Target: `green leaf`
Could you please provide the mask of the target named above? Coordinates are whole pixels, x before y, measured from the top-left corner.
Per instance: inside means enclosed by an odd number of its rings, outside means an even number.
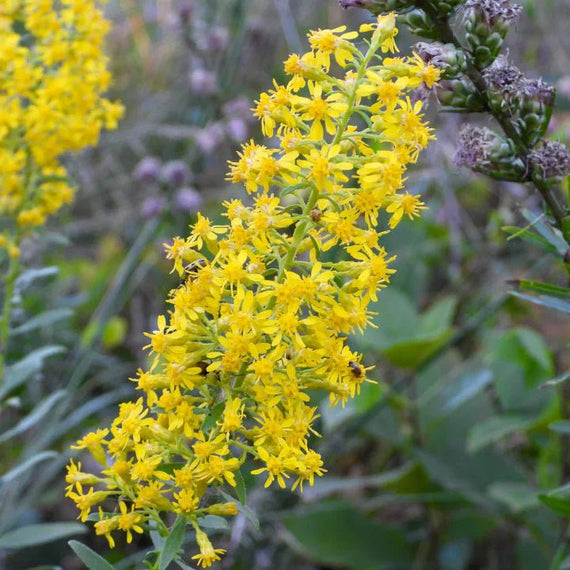
[[[16,466],[6,473],[0,478],[0,483],[7,485],[18,478],[21,475],[25,473],[29,473],[34,466],[39,463],[49,459],[54,459],[60,455],[54,451],[46,451],[33,455],[21,464]]]
[[[549,224],[545,222],[545,218],[544,214],[537,215],[529,210],[525,209],[521,212],[523,216],[532,227],[562,256],[564,256],[568,248],[568,246],[559,232],[554,230]]]
[[[243,506],[246,504],[247,496],[247,492],[245,483],[243,475],[239,469],[233,474],[235,475],[236,485],[235,489],[237,498]]]
[[[259,521],[255,513],[252,509],[245,505],[237,502],[238,511],[244,515],[247,520],[251,523],[255,530],[260,531],[260,526]],[[228,502],[235,502],[235,498],[226,492],[219,488],[218,491]]]
[[[123,342],[127,332],[128,326],[127,320],[115,315],[109,319],[102,332],[101,340],[104,347],[110,349],[117,347]]]
[[[83,524],[77,523],[44,523],[24,526],[8,532],[0,536],[0,548],[17,549],[28,547],[60,540],[74,535],[87,533],[87,529]]]
[[[570,497],[566,496],[558,496],[554,494],[539,494],[538,496],[541,501],[553,511],[558,514],[566,517],[570,517]]]
[[[23,324],[11,330],[9,335],[14,336],[21,334],[27,333],[33,330],[51,325],[59,321],[73,316],[73,310],[66,308],[59,308],[61,309],[48,310],[32,318]]]
[[[395,344],[391,346],[383,351],[384,356],[394,365],[407,370],[411,370],[415,369],[420,365],[443,345],[452,335],[454,331],[448,330],[436,335],[424,335],[424,338],[418,337],[412,340]]]
[[[492,502],[482,493],[476,488],[472,482],[456,472],[453,465],[432,453],[419,449],[415,449],[415,454],[422,463],[431,477],[444,488],[461,493],[464,497],[474,503],[482,506],[486,509],[492,510]]]
[[[18,276],[16,282],[18,289],[22,290],[26,288],[37,279],[55,276],[59,273],[59,268],[56,266],[50,266],[37,269],[32,269],[25,271]]]
[[[305,489],[303,493],[304,500],[309,501],[321,500],[326,497],[334,494],[343,493],[349,493],[368,488],[384,487],[398,482],[419,464],[415,462],[409,462],[398,468],[373,475],[357,477],[328,477],[326,476],[315,481],[314,485]]]
[[[162,549],[161,549],[158,561],[159,566],[159,570],[166,570],[172,561],[176,558],[180,551],[186,530],[186,519],[182,516],[178,516],[165,541]]]
[[[72,540],[68,542],[69,545],[80,559],[86,566],[90,570],[114,570],[113,566],[102,557],[87,546],[77,541]]]
[[[41,421],[60,401],[66,397],[66,392],[61,390],[52,394],[39,403],[32,412],[19,421],[12,429],[8,430],[0,435],[0,442],[6,441],[26,431]]]
[[[506,505],[512,512],[516,514],[529,509],[537,507],[539,503],[536,490],[524,483],[512,482],[496,482],[488,487],[487,491],[490,496],[496,500]]]
[[[342,502],[327,502],[314,507],[305,508],[283,516],[282,522],[296,540],[290,545],[294,548],[300,545],[303,553],[319,564],[335,566],[343,566],[356,570],[364,569],[385,570],[397,568],[410,568],[412,563],[412,551],[403,534],[390,526],[372,520],[355,510],[349,504]]]
[[[555,387],[562,383],[566,382],[566,381],[570,380],[570,371],[568,371],[563,374],[553,379],[547,381],[540,385],[541,390],[542,389],[546,388]]]
[[[521,299],[532,303],[559,311],[559,312],[570,313],[570,302],[562,300],[556,297],[542,294],[532,295],[511,291],[510,294]]]
[[[220,402],[211,409],[210,413],[204,420],[201,427],[201,432],[207,432],[216,425],[216,423],[221,416],[225,408],[225,402]]]
[[[528,242],[541,247],[550,253],[556,254],[558,253],[558,249],[541,236],[532,232],[527,228],[521,228],[514,226],[503,226],[502,230],[511,235],[506,239],[509,240],[519,237]]]
[[[50,345],[35,350],[31,352],[24,358],[8,367],[5,373],[5,381],[4,385],[0,387],[0,399],[27,380],[28,378],[41,369],[46,358],[62,353],[66,351],[65,347],[61,346]]]
[[[220,516],[214,515],[207,515],[199,519],[199,524],[201,528],[205,528],[217,530],[226,530],[229,526],[228,520]]]
[[[530,280],[526,280],[522,279],[511,282],[518,290],[529,291],[550,295],[562,298],[570,298],[570,288],[564,288],[552,284]]]
[[[444,387],[443,394],[445,402],[442,408],[443,414],[448,414],[471,399],[490,384],[493,379],[492,373],[490,369],[483,369],[468,373],[460,379],[459,383]]]
[[[401,342],[412,339],[416,335],[420,322],[419,317],[415,308],[406,295],[393,288],[389,288],[380,292],[378,302],[371,304],[370,310],[380,313],[378,319],[381,326],[377,329],[371,329],[368,334],[359,338],[373,350],[384,349]]]
[[[566,420],[561,420],[559,421],[549,424],[548,428],[559,433],[566,434],[570,434],[570,421]]]
[[[474,426],[470,431],[467,438],[467,449],[469,453],[474,453],[488,445],[516,431],[524,430],[533,423],[533,419],[521,416],[494,416]]]
[[[193,567],[189,566],[179,559],[178,559],[174,562],[183,570],[197,570]]]
[[[451,327],[454,314],[456,310],[457,302],[457,298],[453,296],[449,296],[435,303],[425,312],[421,315],[418,333],[420,336],[424,334],[441,334]]]
[[[517,335],[523,348],[532,359],[544,369],[550,369],[552,366],[552,356],[548,347],[541,336],[531,329],[524,327],[520,327],[515,330]]]

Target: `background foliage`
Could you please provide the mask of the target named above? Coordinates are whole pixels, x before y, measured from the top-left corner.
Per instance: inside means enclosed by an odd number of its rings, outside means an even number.
[[[354,341],[354,347],[366,353],[378,384],[367,386],[360,397],[340,410],[321,403],[321,449],[330,472],[303,496],[285,491],[268,492],[246,479],[247,505],[260,520],[239,514],[231,529],[218,529],[229,553],[219,567],[240,569],[404,568],[444,570],[570,568],[564,544],[570,501],[563,485],[569,481],[567,411],[561,405],[570,369],[568,319],[570,296],[556,289],[512,294],[512,280],[536,280],[567,286],[560,254],[567,246],[544,222],[537,197],[523,186],[493,181],[458,170],[451,162],[463,117],[438,113],[433,101],[429,109],[438,137],[410,175],[407,189],[421,192],[430,208],[421,222],[405,223],[389,236],[388,248],[399,255],[392,287],[380,295],[377,307],[379,328]],[[119,569],[138,568],[148,543],[121,544],[113,553],[75,520],[75,508],[63,499],[63,467],[70,455],[69,444],[90,428],[109,423],[117,403],[135,393],[128,379],[144,361],[142,332],[153,328],[168,290],[177,283],[162,253],[164,241],[186,232],[198,205],[215,220],[221,200],[236,192],[224,183],[225,162],[246,137],[262,138],[246,111],[257,94],[283,75],[279,64],[288,53],[302,50],[306,30],[356,24],[369,15],[342,11],[335,2],[226,0],[192,2],[115,0],[108,7],[115,26],[108,45],[116,84],[112,96],[123,101],[128,111],[119,131],[106,135],[99,146],[68,162],[80,189],[73,207],[25,249],[25,271],[18,283],[9,380],[0,393],[0,565],[13,570],[36,567],[83,568],[66,541],[78,537]],[[564,0],[526,1],[521,19],[508,38],[508,48],[530,77],[544,77],[559,87],[552,136],[565,142],[569,128],[570,78],[567,65],[570,40],[566,32],[570,7]],[[416,40],[402,31],[399,46],[409,46]],[[528,304],[529,293],[540,304]],[[212,518],[213,533],[221,521]]]

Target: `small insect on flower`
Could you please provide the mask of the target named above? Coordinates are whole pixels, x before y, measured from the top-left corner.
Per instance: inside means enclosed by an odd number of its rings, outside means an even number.
[[[206,259],[200,258],[188,264],[184,267],[184,271],[180,279],[180,285],[184,285],[189,278],[191,282],[196,277],[199,271],[205,267],[206,267],[207,263]]]
[[[348,365],[353,375],[357,378],[361,378],[364,374],[364,372],[362,368],[357,362],[351,361],[350,361]]]

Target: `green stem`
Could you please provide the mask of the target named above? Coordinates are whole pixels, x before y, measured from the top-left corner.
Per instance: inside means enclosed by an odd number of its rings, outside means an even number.
[[[8,340],[12,308],[12,301],[14,294],[16,280],[20,272],[20,265],[17,258],[9,257],[9,266],[6,274],[3,279],[4,285],[4,293],[2,315],[0,321],[0,386],[3,381]]]

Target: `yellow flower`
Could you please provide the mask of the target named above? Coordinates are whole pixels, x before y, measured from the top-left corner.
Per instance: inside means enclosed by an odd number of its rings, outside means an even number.
[[[264,486],[303,488],[325,472],[321,456],[312,447],[319,410],[311,404],[312,390],[326,391],[333,406],[357,396],[370,371],[359,354],[347,345],[347,336],[373,325],[369,307],[395,271],[389,266],[395,259],[382,247],[382,239],[404,216],[416,217],[424,207],[419,199],[402,192],[407,167],[432,136],[421,115],[421,104],[412,104],[409,95],[412,87],[433,79],[431,70],[416,58],[392,58],[385,66],[376,53],[395,50],[395,18],[389,14],[370,26],[372,38],[366,55],[357,57],[356,34],[342,28],[310,32],[311,52],[290,56],[284,65],[292,80],[260,96],[254,111],[266,135],[277,137],[274,147],[248,141],[229,166],[228,180],[243,185],[249,196],[247,204],[235,199],[223,203],[226,224],[216,225],[199,213],[188,238],[174,238],[166,254],[184,281],[169,294],[170,312],[159,317],[156,331],[149,333],[151,357],[148,371],[139,371],[136,381],[145,398],[121,406],[107,439],[107,433],[85,437],[81,443],[105,462],[107,452],[114,460],[97,481],[113,495],[131,498],[131,512],[119,497],[121,516],[100,514],[97,531],[113,543],[111,532],[117,528],[136,532],[141,520],[157,519],[173,511],[187,516],[195,529],[200,552],[193,558],[207,568],[225,552],[214,548],[198,523],[207,513],[225,517],[237,514],[236,503],[208,504],[217,487],[236,493],[238,474],[248,456],[261,463],[251,473],[266,476]],[[68,490],[85,518],[101,496],[90,497],[96,481],[87,479],[73,464],[69,469]],[[329,72],[331,56],[345,69],[343,78],[334,78]],[[20,168],[21,156],[0,156],[14,173]],[[195,271],[184,269],[196,261]],[[56,49],[48,57],[60,58]],[[391,217],[384,223],[383,211]]]
[[[220,554],[221,556],[227,551],[223,549],[214,549],[206,534],[200,529],[196,527],[196,539],[201,552],[191,558],[198,561],[198,564],[205,568],[210,567],[212,563],[220,560]]]

